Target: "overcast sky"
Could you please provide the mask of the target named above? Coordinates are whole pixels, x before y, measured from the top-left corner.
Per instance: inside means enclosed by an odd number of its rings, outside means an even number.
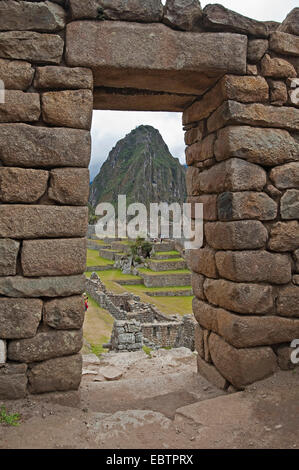
[[[118,141],[138,125],[145,124],[151,125],[158,129],[168,146],[173,156],[179,158],[183,164],[185,160],[184,152],[185,148],[181,122],[181,113],[141,112],[99,111],[94,111],[93,115],[92,134],[92,155],[90,167],[91,179],[98,173],[102,164],[107,158],[110,151]],[[206,1],[201,1],[202,8],[210,3],[218,3],[230,9],[252,18],[263,21],[270,20],[281,22],[292,9],[298,6],[298,0],[220,0],[216,2]]]

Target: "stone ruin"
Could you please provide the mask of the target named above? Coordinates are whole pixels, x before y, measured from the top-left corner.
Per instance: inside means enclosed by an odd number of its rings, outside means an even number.
[[[110,342],[107,346],[110,350],[121,352],[134,351],[142,349],[143,345],[156,349],[164,347],[171,348],[186,347],[194,351],[194,331],[196,322],[192,315],[185,315],[181,317],[177,315],[170,316],[162,313],[152,304],[141,302],[139,297],[129,293],[116,294],[107,290],[104,284],[96,273],[92,273],[89,279],[86,280],[86,291],[98,304],[102,308],[106,309],[115,320]]]
[[[0,107],[0,398],[18,398],[30,393],[77,389],[80,383],[83,311],[81,295],[85,288],[87,205],[89,188],[90,130],[93,109],[182,111],[186,144],[188,201],[204,203],[205,239],[203,248],[192,253],[194,312],[198,324],[195,335],[199,372],[222,388],[232,384],[238,389],[272,374],[279,368],[289,368],[290,341],[299,337],[299,231],[298,227],[299,199],[298,155],[299,143],[298,75],[299,67],[299,8],[292,10],[282,24],[248,19],[219,5],[208,5],[202,10],[196,0],[168,0],[164,8],[159,0],[83,0],[27,1],[4,0],[0,2],[0,75],[5,88],[5,101]]]

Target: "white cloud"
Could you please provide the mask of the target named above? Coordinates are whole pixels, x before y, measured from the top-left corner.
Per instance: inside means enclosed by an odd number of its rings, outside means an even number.
[[[149,124],[158,129],[168,146],[173,156],[180,158],[181,163],[185,163],[184,150],[185,148],[181,123],[181,113],[135,112],[107,111],[94,111],[93,117],[92,136],[92,157],[90,167],[92,180],[98,172],[102,164],[106,159],[110,151],[115,144],[135,127],[141,124]],[[281,22],[285,18],[289,11],[298,5],[298,0],[250,0],[246,1],[234,0],[221,0],[217,2],[205,1],[201,1],[202,8],[210,3],[219,3],[230,9],[249,17],[264,21],[269,20],[277,21]]]

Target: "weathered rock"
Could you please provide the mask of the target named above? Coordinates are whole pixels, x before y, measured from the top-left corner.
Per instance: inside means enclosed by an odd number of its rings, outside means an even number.
[[[0,32],[0,54],[1,58],[12,59],[18,59],[28,61],[35,63],[42,63],[59,64],[61,61],[64,45],[64,41],[60,36],[51,34],[43,34],[35,32],[17,31],[11,32]]]
[[[262,22],[252,19],[246,17],[240,14],[230,10],[219,4],[209,4],[203,9],[204,15],[204,24],[209,28],[222,31],[226,30],[227,31],[238,32],[242,34],[247,34],[251,36],[264,37],[268,37],[268,30],[266,25]]]
[[[247,56],[249,61],[255,64],[256,63],[260,61],[268,49],[269,45],[268,41],[267,40],[259,39],[250,39],[248,43],[248,49]]]
[[[299,286],[299,275],[295,275],[292,277],[292,281],[294,284]],[[297,270],[298,272],[298,269]]]
[[[186,179],[187,195],[190,196],[195,196],[199,195],[200,190],[199,189],[199,181],[200,171],[198,168],[194,167],[188,167],[186,173]]]
[[[10,205],[2,204],[0,207],[0,237],[20,239],[27,239],[47,237],[49,238],[72,237],[85,237],[87,227],[88,209],[85,207],[59,206],[25,205]]]
[[[48,325],[53,328],[58,329],[79,329],[82,327],[84,319],[84,302],[82,296],[74,296],[60,299],[56,299],[45,302],[44,306],[43,321]]]
[[[89,186],[89,169],[65,168],[60,169],[55,169],[51,171],[50,186],[48,192],[48,196],[53,201],[68,205],[79,205],[83,206],[87,204],[88,200],[90,187]]]
[[[299,219],[299,190],[291,189],[292,190],[287,190],[281,199],[281,217],[284,219]]]
[[[0,239],[0,276],[7,276],[12,275],[13,277],[16,273],[17,259],[20,243],[10,239]]]
[[[208,363],[203,359],[199,356],[197,358],[197,367],[198,373],[204,377],[211,383],[218,388],[224,390],[227,388],[227,381],[213,365]]]
[[[193,122],[199,121],[210,116],[212,112],[216,110],[225,100],[235,100],[239,102],[249,103],[259,101],[267,101],[269,94],[269,88],[266,80],[262,77],[225,75],[218,83],[199,100],[194,102],[191,106],[184,111],[183,116],[183,124],[186,125]]]
[[[48,175],[48,171],[4,167],[0,167],[0,202],[31,203],[37,202],[47,189]]]
[[[64,127],[68,127],[89,130],[91,126],[92,113],[93,107],[93,96],[91,90],[66,90],[68,91],[51,92],[47,92],[42,95],[42,112],[44,121],[52,125],[56,125]]]
[[[0,294],[4,296],[19,298],[26,297],[64,297],[83,294],[85,287],[85,282],[86,280],[84,275],[80,275],[76,276],[62,276],[38,278],[27,278],[19,276],[0,277]]]
[[[291,279],[291,261],[288,255],[275,254],[265,251],[245,251],[241,252],[227,251],[217,252],[215,256],[217,268],[221,277],[234,281],[241,282],[267,282],[275,284],[287,284]]]
[[[52,359],[30,366],[29,373],[28,372],[29,389],[32,394],[39,393],[61,391],[78,390],[81,381],[82,371],[82,358],[80,354]]]
[[[200,173],[199,178],[199,190],[205,193],[220,193],[226,191],[231,191],[254,190],[258,191],[262,190],[266,183],[266,172],[261,167],[243,160],[241,159],[233,158],[217,164],[212,167],[211,168]]]
[[[278,314],[283,316],[290,317],[299,317],[299,286],[295,286],[291,285],[291,286],[284,287],[279,290],[277,302],[277,310]]]
[[[149,23],[158,22],[162,19],[163,7],[160,0],[90,0],[84,3],[80,0],[70,0],[70,6],[71,18],[74,20],[85,18],[94,19],[108,19],[113,20],[149,22]]]
[[[269,220],[275,219],[277,212],[277,205],[266,193],[250,192],[245,191],[236,193],[226,192],[219,195],[217,202],[219,219],[224,221],[248,219]]]
[[[163,22],[169,26],[182,30],[187,31],[202,31],[202,18],[203,14],[199,0],[167,0],[164,9]]]
[[[270,49],[280,54],[299,56],[299,37],[294,36],[293,34],[289,34],[284,32],[277,31],[272,33],[270,37]]]
[[[3,400],[8,399],[15,400],[26,397],[27,387],[27,378],[26,374],[27,366],[26,364],[6,364],[5,366],[0,368],[0,399]]]
[[[299,131],[299,109],[288,107],[266,106],[260,103],[252,104],[244,104],[233,101],[225,101],[212,115],[208,120],[208,128],[209,132],[213,132],[226,125],[233,124],[246,124],[254,126],[271,127],[280,127],[295,131]]]
[[[191,165],[197,162],[204,161],[213,158],[214,154],[214,150],[215,134],[211,134],[205,138],[200,142],[195,143],[186,149],[186,161],[187,165]]]
[[[260,221],[248,220],[243,221],[206,223],[204,227],[206,240],[211,247],[217,250],[234,250],[255,249],[264,247],[268,238],[268,233],[265,227]]]
[[[30,63],[16,60],[11,61],[4,59],[0,59],[0,75],[1,79],[4,83],[6,90],[26,90],[31,85],[34,75],[34,69]]]
[[[37,67],[36,74],[34,82],[34,86],[39,89],[89,89],[93,90],[93,78],[92,71],[88,69],[84,68],[77,67],[73,68],[53,66],[47,66],[43,67]]]
[[[12,91],[14,90],[6,90],[5,93],[5,102],[0,104],[0,122],[31,122],[38,121],[41,113],[40,108],[40,99],[39,94],[35,93],[25,93],[20,90]]]
[[[247,66],[247,75],[252,76],[257,76],[258,74],[258,72],[257,65],[253,65],[248,63]]]
[[[238,389],[242,389],[249,384],[267,377],[273,374],[277,368],[277,362],[275,354],[270,347],[245,349],[236,349],[234,348],[217,335],[211,333],[209,343],[212,359],[217,368],[224,377],[234,386]]]
[[[273,168],[270,173],[270,177],[273,182],[277,188],[282,189],[299,188],[299,162],[295,162]]]
[[[269,248],[273,251],[292,251],[296,249],[299,245],[299,221],[292,221],[290,222],[278,222],[271,228],[270,233]]]
[[[216,82],[215,75],[220,75],[224,73],[241,74],[246,72],[247,39],[243,36],[217,33],[194,33],[175,31],[162,24],[136,24],[122,21],[118,22],[114,21],[90,22],[87,29],[85,21],[76,21],[67,25],[66,58],[68,66],[83,66],[92,68],[94,74],[95,86],[101,86],[117,88],[134,88],[199,95],[204,92]],[[111,75],[111,68],[115,71]]]
[[[299,320],[295,319],[267,315],[263,316],[257,315],[253,316],[237,315],[231,313],[221,308],[217,308],[207,303],[195,298],[193,302],[193,310],[196,319],[201,326],[223,337],[228,343],[237,348],[242,348],[271,345],[290,342],[297,337],[299,330]]]
[[[27,1],[23,2],[12,0],[6,0],[1,2],[0,3],[0,30],[5,31],[25,31],[32,30],[50,32],[58,31],[63,29],[65,25],[65,20],[66,14],[64,8],[49,1],[37,2],[31,2]]]
[[[280,31],[292,34],[299,36],[299,8],[294,8],[287,16],[286,18],[281,24],[278,28],[278,31]]]
[[[273,199],[278,201],[282,194],[283,193],[279,190],[273,185],[269,184],[268,183],[265,189],[265,192]]]
[[[27,277],[49,276],[72,275],[84,273],[86,266],[86,238],[77,239],[73,238],[71,239],[41,240],[25,240],[22,247],[21,260],[23,275]]]
[[[0,297],[0,337],[4,339],[9,339],[28,338],[32,337],[36,334],[38,326],[41,320],[42,314],[43,302],[38,299],[28,299],[24,298],[20,299],[16,299]]]
[[[273,290],[271,286],[260,285],[256,284],[238,283],[231,282],[224,280],[218,280],[206,279],[204,283],[204,293],[209,302],[215,305],[238,313],[249,314],[261,314],[273,312],[274,305],[273,296]]]
[[[266,54],[263,58],[261,63],[261,67],[262,75],[266,77],[281,78],[297,77],[296,71],[292,64],[284,59],[280,58],[272,58]]]
[[[204,291],[203,288],[204,276],[201,275],[195,272],[192,273],[191,282],[192,288],[194,295],[201,299],[205,299]]]
[[[187,145],[191,145],[202,140],[204,130],[203,125],[203,121],[198,127],[192,128],[186,131],[184,137],[186,146]]]
[[[217,220],[217,196],[216,194],[214,195],[189,196],[187,199],[187,203],[188,201],[191,205],[191,210],[192,218],[195,218],[195,204],[198,203],[202,203],[203,205],[203,219],[206,221],[210,221]]]
[[[5,166],[12,166],[34,168],[77,167],[88,167],[90,158],[91,141],[89,132],[81,130],[73,129],[36,127],[24,124],[0,124],[0,159]]]
[[[201,358],[204,358],[204,347],[203,332],[204,330],[199,326],[201,325],[197,324],[195,325],[194,334],[194,338],[195,350]]]
[[[75,331],[71,330],[65,331],[48,329],[48,331],[39,332],[32,338],[23,339],[10,341],[8,347],[8,358],[13,361],[24,362],[28,363],[38,361],[43,361],[61,356],[67,356],[78,353],[82,347],[82,331]]]
[[[207,247],[197,250],[192,250],[192,255],[190,258],[190,266],[191,270],[197,273],[202,274],[208,277],[215,278],[217,277],[217,274],[215,260],[215,251]]]
[[[269,82],[270,86],[270,98],[271,104],[275,104],[276,105],[281,106],[287,103],[288,99],[287,87],[283,81],[274,80],[270,80]]]
[[[295,364],[293,364],[291,360],[291,356],[293,349],[288,346],[290,345],[281,345],[275,350],[278,360],[278,364],[281,370],[291,370],[295,368]]]
[[[122,377],[123,373],[123,372],[120,368],[113,366],[109,366],[101,368],[101,373],[106,380],[109,381],[113,381],[118,380]]]
[[[214,150],[216,159],[220,161],[232,157],[236,157],[243,158],[251,162],[267,166],[271,166],[290,161],[294,161],[299,159],[299,144],[287,131],[278,129],[269,129],[246,126],[230,126],[222,129],[218,132]]]

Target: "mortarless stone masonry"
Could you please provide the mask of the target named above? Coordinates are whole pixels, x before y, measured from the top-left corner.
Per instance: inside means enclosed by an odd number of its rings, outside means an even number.
[[[87,228],[86,196],[88,192],[87,170],[90,157],[90,127],[92,109],[108,109],[183,111],[183,124],[186,132],[188,197],[190,202],[204,202],[205,244],[192,258],[192,283],[196,298],[198,369],[209,379],[224,389],[230,383],[239,388],[273,373],[277,367],[289,368],[287,341],[298,336],[298,195],[299,129],[298,72],[299,49],[298,9],[294,9],[276,31],[272,31],[269,24],[249,19],[218,5],[209,5],[202,11],[199,4],[175,9],[176,1],[167,0],[164,10],[160,1],[133,0],[129,2],[107,0],[99,16],[99,1],[37,2],[7,0],[0,3],[0,76],[7,90],[5,103],[0,104],[0,302],[12,305],[10,315],[4,310],[7,331],[0,332],[1,361],[7,361],[0,369],[0,399],[24,397],[28,391],[35,393],[78,388],[80,381],[81,362],[78,353],[81,343],[80,331],[82,320],[79,306],[74,298],[84,291],[82,248],[74,251],[73,259],[67,255],[66,263],[53,266],[44,256],[36,260],[40,246],[83,246]],[[31,315],[24,300],[33,298],[37,301]],[[232,325],[236,325],[241,336],[238,340],[232,333]],[[68,302],[76,309],[71,313],[67,306]],[[40,305],[47,314],[40,317]]]

